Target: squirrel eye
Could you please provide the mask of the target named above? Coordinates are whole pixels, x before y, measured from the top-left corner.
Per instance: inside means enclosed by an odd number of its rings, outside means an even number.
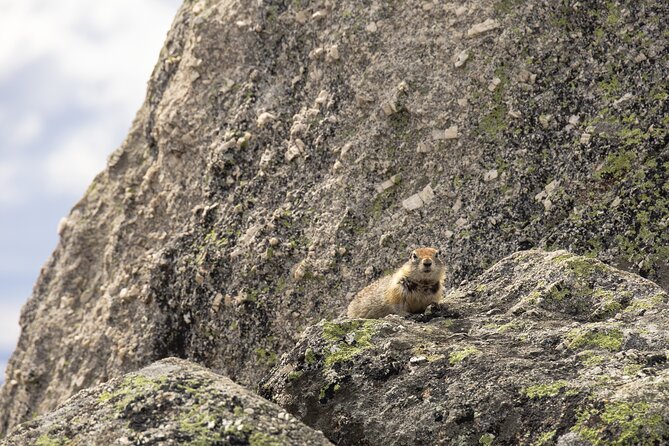
[[[414,251],[411,256],[412,260],[417,260],[418,257],[416,253]]]
[[[437,258],[441,258],[442,254],[441,250],[437,250],[435,254]]]

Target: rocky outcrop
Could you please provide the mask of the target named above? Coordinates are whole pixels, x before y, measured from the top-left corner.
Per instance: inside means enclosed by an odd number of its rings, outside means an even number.
[[[294,343],[306,326],[342,315],[352,293],[404,260],[407,246],[442,244],[450,266],[447,281],[451,288],[521,248],[569,249],[668,285],[668,225],[667,75],[669,3],[648,0],[576,1],[477,0],[468,2],[392,1],[187,0],[178,13],[148,87],[147,96],[127,138],[62,225],[60,243],[43,270],[21,317],[22,335],[7,370],[6,384],[0,392],[0,433],[22,421],[52,409],[78,391],[171,355],[190,359],[253,386]]]
[[[23,424],[9,434],[2,444],[7,446],[32,445],[180,445],[184,444],[203,445],[245,445],[254,446],[307,445],[331,445],[322,433],[313,431],[277,406],[266,401],[226,378],[187,361],[170,358],[155,363],[139,371],[78,393],[56,410],[43,417]]]
[[[664,444],[669,441],[669,380],[667,327],[669,323],[669,296],[656,285],[640,277],[611,268],[594,259],[576,256],[566,252],[526,251],[505,258],[475,280],[449,293],[443,306],[409,320],[397,317],[383,320],[339,320],[324,322],[308,329],[298,344],[281,362],[263,386],[263,392],[312,427],[322,430],[334,443],[345,445],[407,445],[411,444],[510,445],[645,445]]]

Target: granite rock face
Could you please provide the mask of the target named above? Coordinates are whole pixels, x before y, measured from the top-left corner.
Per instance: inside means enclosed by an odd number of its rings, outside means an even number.
[[[313,325],[263,384],[261,391],[312,427],[322,430],[334,443],[344,445],[410,445],[414,444],[505,445],[651,445],[669,442],[669,380],[667,327],[669,323],[669,297],[660,287],[638,276],[611,268],[596,260],[562,252],[525,251],[505,258],[472,282],[449,293],[441,307],[411,320],[397,317],[380,320],[334,320]]]
[[[188,0],[181,7],[148,85],[147,96],[128,136],[61,227],[61,241],[42,272],[21,317],[22,334],[0,393],[0,432],[54,408],[80,390],[170,356],[186,358],[223,373],[242,384],[254,386],[309,325],[341,315],[354,292],[401,263],[415,245],[441,245],[449,262],[448,287],[472,278],[519,248],[565,249],[647,277],[666,289],[669,284],[668,132],[669,3],[648,0],[568,1],[475,0],[470,2],[388,1]]]
[[[40,445],[224,445],[272,446],[293,445],[332,445],[320,432],[315,432],[281,409],[225,378],[190,362],[170,357],[135,372],[98,386],[81,391],[56,410],[40,418],[24,423],[9,433],[2,444],[7,446]]]

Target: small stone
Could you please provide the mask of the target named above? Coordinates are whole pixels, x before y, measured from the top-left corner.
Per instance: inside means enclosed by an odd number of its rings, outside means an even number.
[[[465,6],[461,6],[455,10],[455,14],[458,18],[459,17],[468,12],[468,8]]]
[[[334,172],[338,172],[342,169],[343,165],[341,161],[340,160],[336,160],[332,168]]]
[[[466,218],[462,217],[460,217],[455,223],[456,227],[460,228],[464,226],[467,222]]]
[[[418,193],[418,194],[420,198],[423,202],[425,204],[429,204],[433,199],[435,195],[434,194],[432,187],[428,184],[422,191]]]
[[[340,256],[341,256],[345,255],[347,251],[345,247],[339,247],[337,251]]]
[[[308,55],[309,59],[313,60],[317,59],[324,53],[324,49],[321,47],[320,47],[313,49]]]
[[[447,140],[455,139],[459,138],[458,127],[457,125],[453,125],[444,131],[444,138]]]
[[[522,113],[520,111],[516,110],[510,109],[507,114],[511,117],[517,119],[521,118],[522,117]]]
[[[580,144],[583,145],[588,145],[591,140],[591,134],[587,133],[583,133],[580,138]]]
[[[267,124],[275,120],[276,120],[276,116],[274,114],[267,112],[263,112],[258,116],[257,120],[257,124],[259,127],[263,127]]]
[[[397,184],[401,181],[401,176],[399,175],[394,175],[389,179],[380,184],[377,185],[376,188],[377,193],[381,193]]]
[[[366,31],[370,32],[371,33],[375,33],[378,29],[378,28],[375,22],[371,22],[365,27]]]
[[[409,361],[410,365],[419,365],[427,362],[427,358],[424,356],[413,356],[415,357],[411,357]]]
[[[368,266],[365,270],[364,273],[367,278],[368,278],[372,277],[374,273],[374,269],[372,266]]]
[[[580,120],[580,117],[577,115],[571,115],[568,120],[569,124],[573,125],[573,126],[577,125]]]
[[[390,240],[391,236],[390,234],[382,234],[379,240],[379,246],[381,247],[385,245],[388,240]]]
[[[493,19],[488,19],[483,22],[475,25],[470,28],[467,32],[467,37],[473,37],[495,29],[499,27],[499,23]]]
[[[412,211],[421,208],[424,204],[422,200],[418,194],[414,194],[408,198],[403,201],[402,204],[403,208],[407,210],[408,211]]]
[[[498,172],[496,169],[492,169],[484,174],[484,180],[485,182],[489,182],[494,180],[498,178]]]
[[[553,206],[553,204],[551,200],[550,199],[546,199],[542,202],[544,206],[546,212],[551,210]]]
[[[308,16],[307,12],[303,10],[296,13],[295,18],[297,22],[301,24],[305,24],[308,20]]]
[[[189,312],[188,312],[183,315],[184,322],[187,324],[190,324],[191,322],[191,316]]]
[[[68,219],[65,217],[64,217],[60,219],[60,220],[57,227],[57,232],[59,236],[62,236],[64,232],[68,225]]]
[[[212,303],[212,310],[217,313],[224,298],[223,294],[219,292],[219,293],[216,294],[214,299]]]
[[[427,153],[431,151],[431,147],[426,144],[422,142],[420,142],[417,146],[416,150],[418,154],[419,153]]]
[[[319,10],[312,15],[312,20],[316,21],[324,19],[327,15],[327,12],[323,10]]]
[[[329,95],[327,91],[322,89],[315,101],[316,104],[320,105],[324,104],[328,101]]]
[[[340,59],[340,55],[339,50],[337,45],[334,45],[328,49],[327,56],[329,60],[335,61]]]
[[[344,158],[351,149],[352,147],[352,143],[345,143],[340,150],[340,158]]]
[[[454,66],[457,68],[464,66],[468,59],[469,59],[470,53],[469,55],[469,50],[464,50],[458,54],[455,59]]]
[[[530,83],[532,74],[531,72],[525,69],[521,69],[518,74],[518,80],[521,82],[526,83]]]
[[[124,288],[119,291],[119,296],[121,299],[125,299],[128,297],[129,293],[129,289],[128,288]]]
[[[249,407],[250,408],[246,408],[243,410],[244,414],[249,415],[253,415],[255,413],[254,409]]]
[[[291,129],[290,134],[291,132],[291,137],[300,136],[304,135],[308,129],[307,125],[301,122],[296,122],[292,125]]]
[[[278,245],[280,243],[279,239],[275,237],[271,237],[268,242],[270,246],[274,247]]]
[[[241,149],[245,148],[248,144],[248,143],[252,136],[250,132],[245,132],[243,136],[237,139],[236,142],[237,147]]]
[[[196,273],[195,278],[195,280],[198,285],[202,285],[204,282],[205,281],[203,276],[199,273]]]
[[[612,202],[610,206],[613,208],[614,208],[618,207],[621,203],[622,201],[620,197],[616,197]]]
[[[452,238],[454,234],[454,232],[449,230],[446,230],[444,233],[444,237],[448,239]]]
[[[452,207],[452,211],[455,213],[459,212],[462,207],[463,204],[461,199],[459,196]]]
[[[381,105],[381,107],[383,112],[386,116],[390,116],[398,112],[395,104],[393,102],[387,101]]]
[[[556,190],[560,183],[558,180],[553,180],[545,186],[545,190],[548,197],[549,196]]]
[[[539,120],[539,121],[542,126],[542,127],[547,128],[549,127],[551,122],[553,118],[552,115],[540,115]]]
[[[633,99],[634,96],[631,93],[627,93],[613,103],[614,106],[617,106],[632,99]]]
[[[635,63],[639,63],[643,62],[647,60],[647,58],[644,53],[640,53],[635,57],[634,61]]]
[[[468,104],[468,99],[466,98],[461,98],[457,100],[458,105],[462,107],[466,107]]]
[[[491,81],[487,88],[489,91],[493,92],[501,82],[501,79],[498,77],[494,77]]]

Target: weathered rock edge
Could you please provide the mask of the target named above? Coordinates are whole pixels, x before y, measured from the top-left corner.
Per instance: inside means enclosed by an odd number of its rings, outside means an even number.
[[[226,378],[191,362],[174,358],[169,358],[154,363],[135,373],[131,373],[98,386],[81,391],[56,410],[32,421],[24,423],[12,430],[4,440],[0,442],[3,446],[21,446],[32,444],[45,446],[149,444],[172,445],[190,444],[197,445],[238,445],[265,446],[332,445],[324,436],[301,423],[278,406],[269,402]]]
[[[526,251],[505,258],[469,284],[451,292],[443,301],[448,313],[458,312],[460,317],[442,317],[439,310],[417,317],[418,321],[392,317],[381,320],[346,320],[324,321],[308,329],[296,348],[286,355],[261,388],[261,393],[278,403],[312,427],[322,430],[334,443],[344,445],[409,445],[413,444],[508,445],[654,445],[669,442],[669,372],[667,361],[669,314],[669,296],[655,284],[636,275],[617,270],[598,261],[564,252]]]

